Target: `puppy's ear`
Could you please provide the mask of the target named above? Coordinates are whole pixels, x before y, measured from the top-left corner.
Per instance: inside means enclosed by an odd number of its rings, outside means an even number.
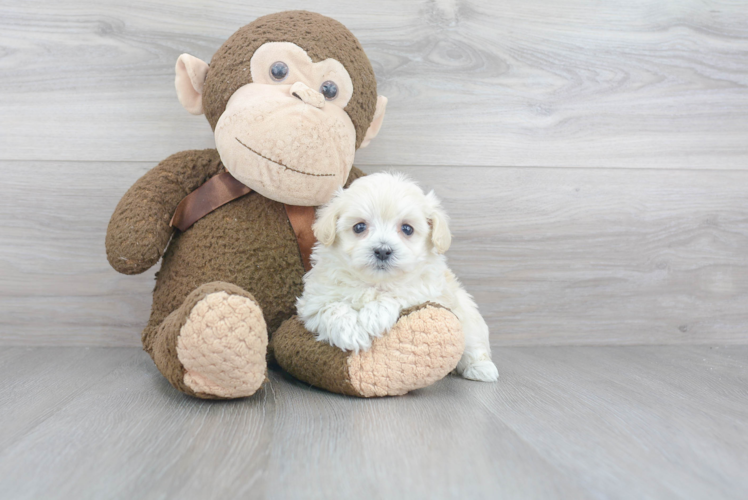
[[[312,227],[315,238],[325,246],[330,246],[334,242],[337,229],[337,221],[340,215],[341,203],[341,199],[342,187],[335,194],[328,204],[318,209],[316,220]]]
[[[452,237],[449,228],[449,218],[441,205],[440,201],[432,191],[427,194],[428,210],[427,216],[431,229],[431,240],[438,254],[443,254],[448,250],[451,244]]]

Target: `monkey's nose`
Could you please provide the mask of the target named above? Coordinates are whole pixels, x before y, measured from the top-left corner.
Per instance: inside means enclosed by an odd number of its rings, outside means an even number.
[[[383,247],[385,246],[374,249],[374,253],[377,259],[383,262],[387,261],[391,257],[393,250],[389,247]]]
[[[314,90],[302,82],[298,81],[292,85],[290,91],[291,95],[299,99],[305,103],[318,108],[324,107],[325,103],[325,98],[321,93]]]

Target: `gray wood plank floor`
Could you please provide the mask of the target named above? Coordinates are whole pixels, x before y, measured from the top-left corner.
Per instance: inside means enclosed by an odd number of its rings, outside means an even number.
[[[240,401],[212,402],[192,399],[175,392],[160,375],[146,354],[135,348],[0,348],[0,498],[576,498],[747,498],[748,486],[748,346],[715,346],[511,347],[496,349],[495,358],[503,376],[497,384],[483,384],[450,377],[429,388],[398,398],[363,400],[338,396],[309,388],[278,371],[270,371],[270,382],[257,395]]]

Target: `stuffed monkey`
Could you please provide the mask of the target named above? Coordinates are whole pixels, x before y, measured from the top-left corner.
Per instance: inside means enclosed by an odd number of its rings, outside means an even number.
[[[274,362],[300,380],[334,392],[364,397],[395,395],[432,384],[453,370],[463,351],[461,325],[450,311],[429,303],[403,312],[398,323],[366,352],[351,353],[318,341],[295,317],[295,301],[302,291],[302,276],[308,267],[313,235],[314,208],[328,201],[334,192],[364,174],[353,166],[354,152],[374,139],[382,123],[387,99],[377,95],[374,71],[358,40],[339,22],[307,11],[288,11],[262,17],[233,33],[208,64],[185,53],[177,60],[175,85],[180,103],[192,114],[205,114],[215,134],[216,149],[184,151],[169,157],[139,179],[124,195],[111,217],[106,236],[107,258],[116,271],[126,274],[142,273],[163,259],[156,281],[150,319],[142,334],[142,344],[162,374],[180,391],[201,398],[235,398],[253,395],[265,381],[268,363]]]

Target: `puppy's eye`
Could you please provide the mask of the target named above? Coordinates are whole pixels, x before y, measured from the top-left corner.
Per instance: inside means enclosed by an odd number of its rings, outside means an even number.
[[[354,225],[353,228],[354,233],[359,234],[365,231],[367,226],[366,227],[366,223],[361,222]]]
[[[403,224],[401,228],[402,232],[406,235],[409,236],[413,234],[414,230],[415,229],[411,226],[407,224]]]
[[[287,77],[289,70],[288,66],[283,61],[277,61],[271,65],[270,70],[270,74],[273,80],[278,81],[283,81]]]

